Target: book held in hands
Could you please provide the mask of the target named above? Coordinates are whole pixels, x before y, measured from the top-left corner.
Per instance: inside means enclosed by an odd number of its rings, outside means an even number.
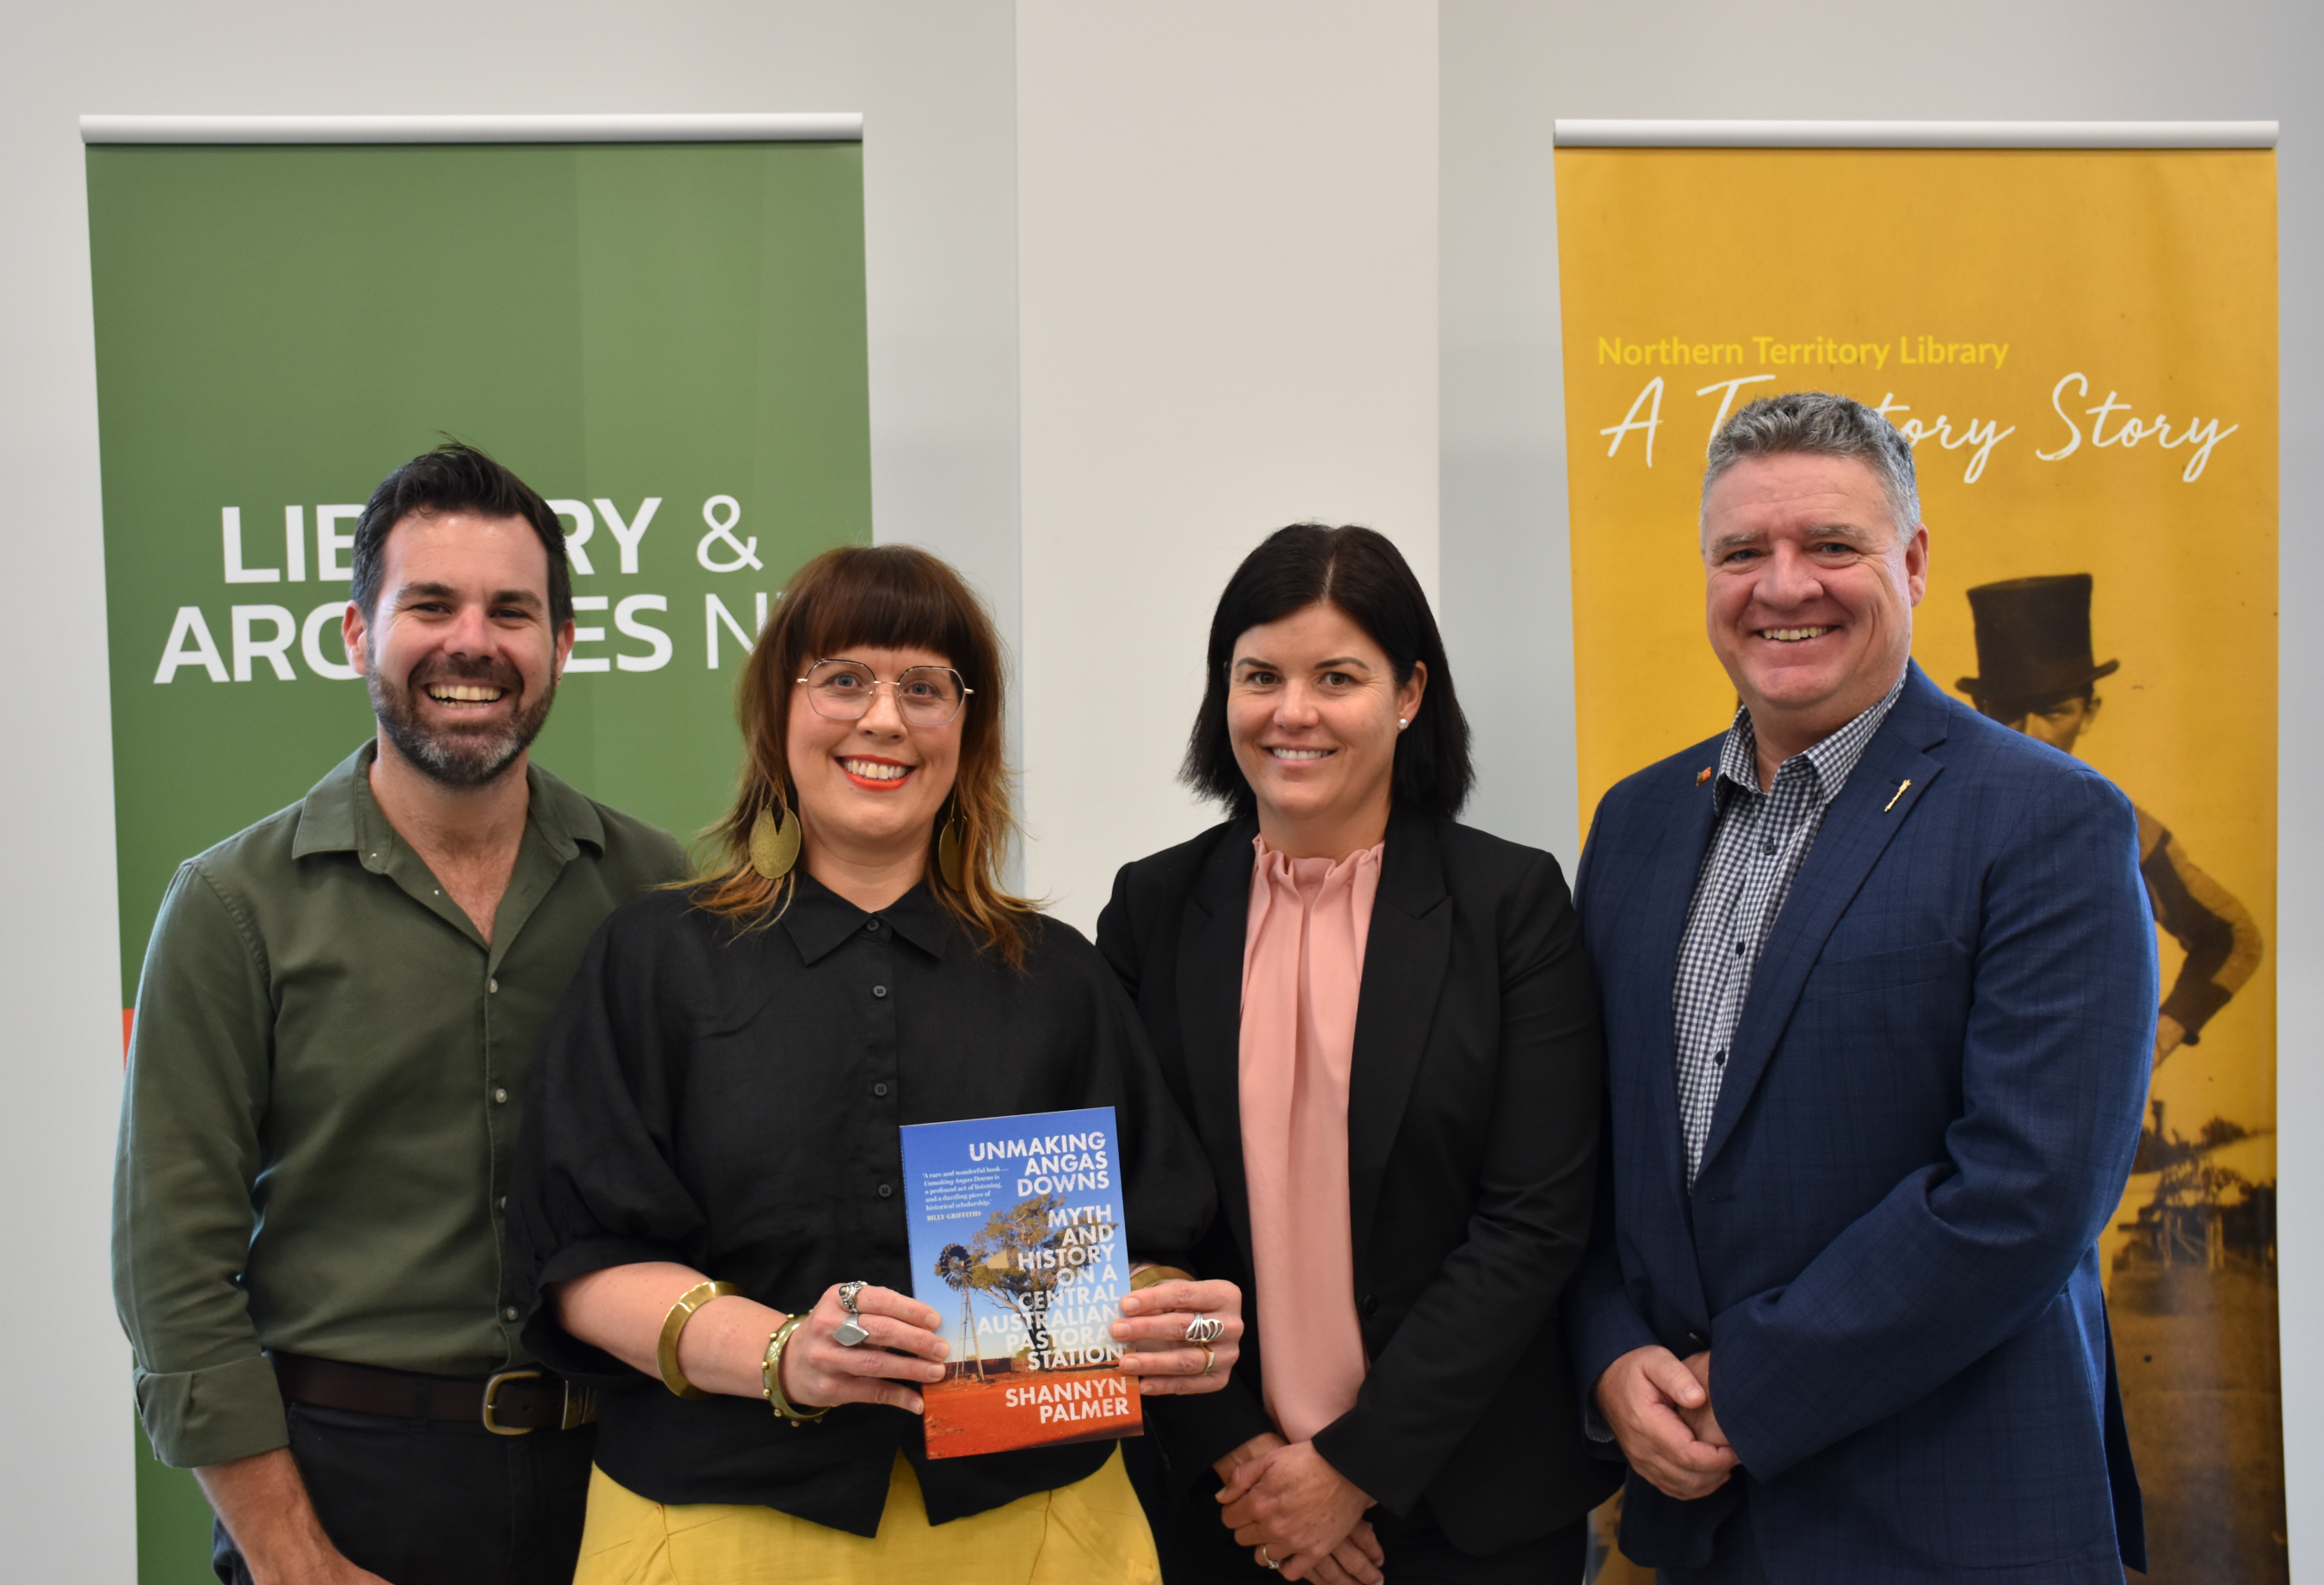
[[[927,1456],[937,1459],[1142,1433],[1139,1382],[1118,1368],[1123,1349],[1111,1336],[1130,1276],[1112,1107],[908,1126],[901,1130],[914,1295],[945,1318],[938,1332],[952,1344],[944,1380],[923,1387]]]

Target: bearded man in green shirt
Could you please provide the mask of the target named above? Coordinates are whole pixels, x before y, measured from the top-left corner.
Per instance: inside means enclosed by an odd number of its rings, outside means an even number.
[[[536,1368],[519,1339],[520,1299],[504,1250],[504,1184],[535,1046],[592,933],[615,906],[687,871],[684,852],[668,834],[594,802],[528,761],[575,638],[561,523],[535,492],[480,451],[447,444],[395,470],[372,496],[357,528],[345,646],[366,680],[379,731],[302,800],[181,865],[162,904],[140,979],[116,1166],[114,1247],[115,1303],[134,1350],[139,1412],[159,1457],[194,1471],[218,1516],[213,1562],[223,1581],[445,1585],[569,1580],[577,1552],[594,1434],[587,1395]]]

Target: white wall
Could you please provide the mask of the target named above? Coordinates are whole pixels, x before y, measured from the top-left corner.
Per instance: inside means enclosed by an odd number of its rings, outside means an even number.
[[[698,0],[687,5],[405,3],[330,6],[255,0],[96,0],[80,5],[12,5],[0,18],[0,475],[9,481],[0,545],[12,601],[0,630],[0,673],[17,681],[0,696],[0,1055],[9,1101],[0,1113],[0,1268],[10,1274],[0,1313],[0,1355],[14,1362],[0,1460],[0,1508],[10,1534],[8,1577],[125,1584],[134,1578],[127,1353],[111,1313],[105,1244],[109,1166],[121,1063],[96,419],[82,161],[75,119],[83,112],[250,113],[860,110],[865,113],[867,274],[875,515],[880,537],[920,541],[954,559],[991,597],[1013,633],[1017,599],[1014,13],[1008,0]]]
[[[1473,819],[1571,858],[1575,849],[1569,644],[1558,644],[1567,583],[1550,124],[1552,118],[2280,119],[2282,438],[2282,596],[2293,618],[2281,631],[2280,913],[2270,946],[2280,983],[2280,1279],[2290,1534],[2294,1578],[2324,1579],[2324,1527],[2306,1500],[2324,1496],[2324,1451],[2303,1433],[2324,1411],[2324,1360],[2307,1346],[2324,1340],[2324,1164],[2303,1147],[2324,1130],[2324,834],[2310,816],[2324,761],[2324,626],[2302,617],[2324,577],[2324,391],[2309,375],[2324,358],[2324,127],[2315,111],[2324,11],[2307,0],[2220,0],[2194,9],[2161,0],[1960,0],[1940,8],[1872,9],[1843,0],[1791,0],[1782,6],[1737,7],[1660,0],[1610,5],[1532,0],[1446,0],[1443,8],[1444,198],[1443,616],[1481,740],[1483,784]],[[1530,714],[1492,680],[1521,667],[1562,668],[1556,707]]]
[[[1580,852],[1563,388],[1553,163],[1554,96],[1542,79],[1562,61],[1539,7],[1452,2],[1442,14],[1442,412],[1441,627],[1474,734],[1478,787],[1464,817],[1469,823],[1556,854],[1570,878]]]
[[[1165,6],[1021,0],[1019,39],[1027,810],[1029,887],[1074,924],[1090,929],[1120,864],[1190,835],[1213,820],[1173,780],[1202,687],[1203,635],[1227,575],[1267,531],[1295,521],[1364,521],[1394,538],[1432,590],[1436,579],[1436,16],[1426,0],[1193,0]],[[1128,699],[1101,691],[1103,677],[1151,679]]]

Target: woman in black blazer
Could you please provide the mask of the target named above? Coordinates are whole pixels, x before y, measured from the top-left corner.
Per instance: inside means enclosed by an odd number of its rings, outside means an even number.
[[[1135,1000],[1173,1089],[1211,1156],[1223,1212],[1193,1256],[1201,1276],[1234,1280],[1248,1296],[1241,1361],[1225,1392],[1154,1405],[1140,1484],[1170,1582],[1245,1578],[1254,1563],[1325,1581],[1424,1580],[1577,1580],[1590,1511],[1618,1484],[1618,1466],[1591,1456],[1566,1359],[1560,1303],[1589,1232],[1600,1125],[1601,1053],[1596,1003],[1566,886],[1554,859],[1454,823],[1471,782],[1467,732],[1426,599],[1394,545],[1370,530],[1308,524],[1274,533],[1237,569],[1210,631],[1206,692],[1189,745],[1185,779],[1230,807],[1226,823],[1121,870],[1097,941]],[[1271,1158],[1281,1130],[1248,1125],[1289,1093],[1307,1131],[1287,1136],[1304,1174]],[[1343,1174],[1313,1171],[1319,1114],[1336,1129],[1344,1096]],[[1267,1272],[1314,1272],[1319,1260],[1345,1290],[1269,1293]],[[1282,889],[1295,873],[1307,877],[1305,927],[1286,926]],[[1354,945],[1325,902],[1353,878]]]

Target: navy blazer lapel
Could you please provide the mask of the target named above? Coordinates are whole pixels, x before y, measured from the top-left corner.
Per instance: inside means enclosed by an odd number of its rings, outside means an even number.
[[[1356,1260],[1364,1262],[1386,1169],[1423,1058],[1449,960],[1453,913],[1433,818],[1400,813],[1391,816],[1367,939],[1351,1060],[1348,1115],[1351,1233]]]
[[[1197,877],[1180,922],[1177,995],[1184,1061],[1199,1133],[1214,1146],[1209,1152],[1219,1184],[1221,1203],[1246,1259],[1250,1257],[1250,1231],[1240,1124],[1240,1037],[1242,981],[1256,821],[1235,820],[1222,833]]]
[[[1857,895],[1872,869],[1943,766],[1922,751],[1943,742],[1947,702],[1914,664],[1904,691],[1825,816],[1821,828],[1758,958],[1704,1146],[1702,1170],[1706,1172],[1742,1113],[1832,929]]]

